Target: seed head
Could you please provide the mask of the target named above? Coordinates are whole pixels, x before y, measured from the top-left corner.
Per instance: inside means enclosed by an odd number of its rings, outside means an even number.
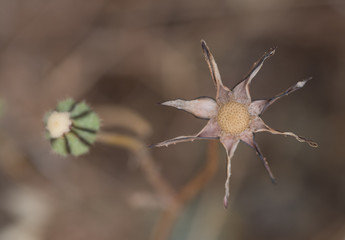
[[[181,136],[153,145],[159,147],[174,144],[181,142],[192,141],[199,139],[219,139],[226,150],[227,156],[227,176],[225,184],[225,189],[224,206],[227,207],[230,193],[229,186],[231,171],[231,159],[239,142],[241,141],[246,143],[254,149],[266,168],[272,181],[276,181],[265,158],[261,152],[258,145],[254,139],[254,134],[260,132],[269,132],[273,134],[278,134],[295,137],[298,141],[307,143],[313,147],[317,147],[317,144],[303,137],[298,136],[291,132],[282,132],[271,128],[264,123],[260,116],[269,106],[282,97],[287,95],[303,87],[311,78],[300,81],[283,92],[273,97],[266,99],[252,101],[249,89],[250,84],[252,80],[262,67],[265,61],[275,53],[275,48],[271,49],[267,52],[254,64],[252,68],[242,81],[240,82],[231,90],[223,85],[217,65],[212,54],[203,39],[201,43],[205,58],[209,68],[216,90],[216,98],[203,97],[188,101],[178,99],[163,103],[163,104],[187,111],[199,118],[208,119],[206,126],[197,134],[190,136]]]
[[[219,108],[217,117],[217,121],[220,128],[224,133],[233,135],[237,135],[241,133],[249,127],[250,114],[249,114],[247,106],[243,104],[234,101],[230,101]]]

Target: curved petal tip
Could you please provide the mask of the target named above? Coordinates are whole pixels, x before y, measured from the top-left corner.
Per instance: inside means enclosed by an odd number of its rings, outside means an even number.
[[[226,196],[224,196],[224,208],[227,209],[228,207],[228,197]]]

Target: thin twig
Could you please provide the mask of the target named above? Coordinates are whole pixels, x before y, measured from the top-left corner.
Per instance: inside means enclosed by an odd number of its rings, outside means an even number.
[[[121,147],[127,149],[135,154],[144,172],[146,177],[149,182],[155,189],[163,200],[165,204],[170,204],[175,195],[175,193],[171,186],[166,182],[164,178],[160,173],[160,172],[148,150],[147,146],[141,141],[134,137],[122,134],[110,133],[105,133],[103,132],[98,134],[97,141],[103,143],[114,146]]]
[[[176,194],[175,200],[162,214],[155,228],[151,237],[152,240],[166,240],[170,235],[175,222],[180,212],[182,211],[183,207],[199,193],[211,179],[215,174],[218,167],[218,145],[216,141],[210,141],[208,145],[208,150],[206,166],[192,179]]]
[[[173,227],[179,214],[187,203],[191,200],[201,191],[214,175],[218,167],[218,145],[216,141],[210,141],[208,145],[208,151],[206,163],[206,166],[177,193],[175,193],[170,184],[164,179],[150,154],[146,145],[141,141],[134,137],[122,134],[110,133],[103,133],[98,133],[97,141],[114,146],[125,148],[134,153],[140,160],[141,166],[147,179],[160,195],[167,205],[166,209],[162,213],[158,222],[152,234],[151,239],[156,240],[165,240],[169,237]]]

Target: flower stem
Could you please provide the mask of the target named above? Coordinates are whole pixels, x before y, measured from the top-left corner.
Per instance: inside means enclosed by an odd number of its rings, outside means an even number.
[[[175,193],[169,183],[168,184],[161,174],[151,155],[148,150],[147,146],[141,141],[134,137],[122,134],[100,132],[97,137],[97,141],[106,144],[110,145],[124,148],[134,153],[137,158],[142,169],[148,182],[153,186],[163,200],[165,204],[169,204],[172,200]]]

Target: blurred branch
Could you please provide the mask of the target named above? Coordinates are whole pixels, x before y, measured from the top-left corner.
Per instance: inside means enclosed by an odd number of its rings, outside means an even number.
[[[171,186],[160,173],[158,168],[148,150],[147,146],[141,141],[136,138],[127,135],[111,133],[105,133],[103,132],[98,135],[97,141],[103,143],[110,145],[124,148],[134,153],[140,161],[139,161],[147,179],[160,195],[165,202],[167,207],[162,214],[152,234],[151,239],[158,240],[168,239],[169,236],[179,214],[185,205],[197,195],[210,180],[214,175],[218,166],[218,146],[216,141],[211,141],[208,146],[208,152],[206,166],[177,193],[175,194]]]
[[[152,233],[151,239],[158,240],[168,239],[179,214],[187,203],[195,197],[214,175],[218,166],[218,145],[216,141],[211,141],[208,145],[206,166],[195,175],[182,189],[177,192],[174,191],[172,186],[161,174],[146,144],[138,137],[134,137],[124,134],[102,132],[98,134],[97,141],[106,144],[127,149],[135,155],[148,181],[159,194],[163,202],[164,209]],[[151,131],[151,127],[149,123],[139,115],[125,107],[103,106],[97,109],[100,115],[104,120],[104,126],[119,126],[132,131],[142,137],[146,137]]]
[[[160,173],[160,172],[148,150],[147,146],[141,141],[136,138],[126,135],[122,134],[110,133],[106,133],[102,132],[98,134],[97,141],[103,143],[110,145],[124,148],[134,153],[138,160],[146,177],[149,182],[161,196],[165,203],[169,203],[174,196],[174,192],[170,185],[167,183]]]
[[[142,138],[148,137],[152,132],[152,128],[148,121],[136,112],[128,108],[123,106],[111,105],[103,105],[95,107],[95,110],[99,115],[102,119],[102,126],[112,126],[121,127],[129,130],[133,132]]]
[[[182,211],[183,207],[199,193],[211,179],[214,175],[218,167],[218,146],[217,141],[210,141],[208,145],[208,150],[206,166],[192,179],[175,195],[175,200],[162,214],[155,228],[151,239],[156,240],[163,240],[168,239],[169,236],[180,212]]]

